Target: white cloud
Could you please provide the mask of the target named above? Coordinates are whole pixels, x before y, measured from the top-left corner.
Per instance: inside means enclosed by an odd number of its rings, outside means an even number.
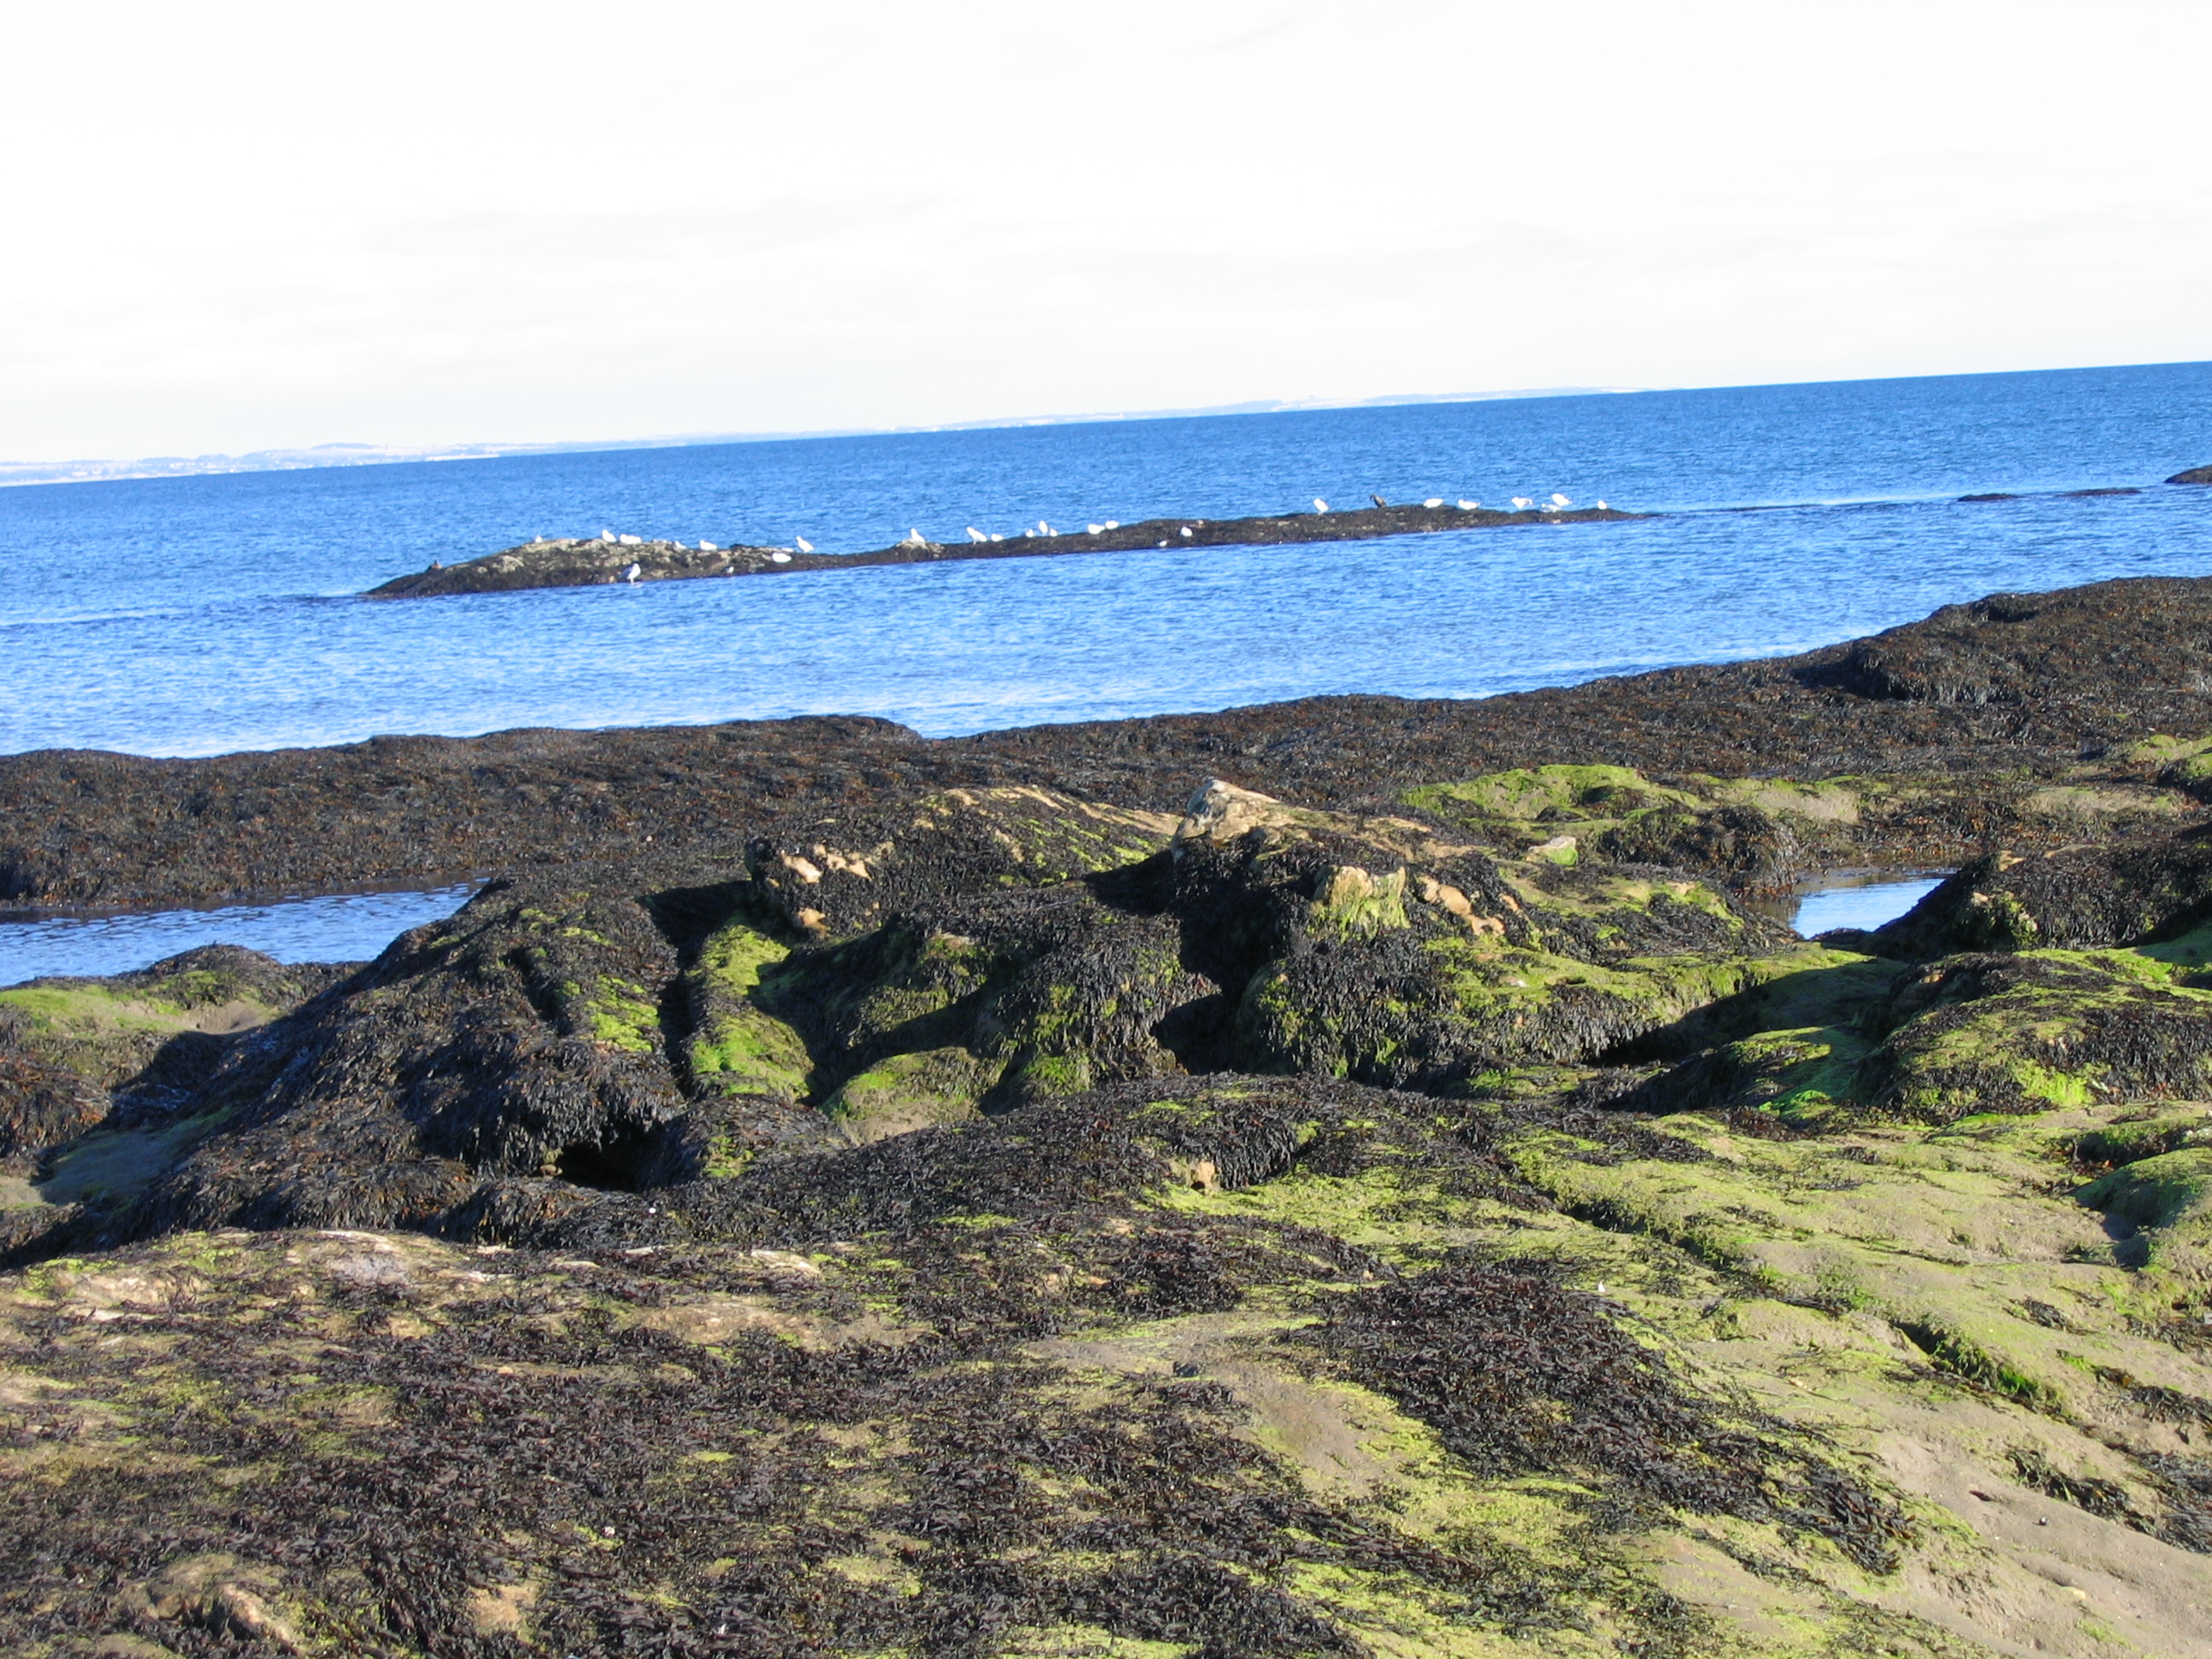
[[[2195,0],[1782,7],[1723,0],[1366,4],[879,5],[81,4],[4,6],[15,73],[0,126],[9,163],[9,256],[0,269],[0,456],[240,450],[349,439],[406,443],[891,424],[1070,410],[1514,385],[1717,383],[2212,356],[2212,204],[2200,88],[2212,13]]]

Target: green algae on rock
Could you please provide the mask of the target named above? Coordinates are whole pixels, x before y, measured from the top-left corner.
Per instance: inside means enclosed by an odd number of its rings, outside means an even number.
[[[527,867],[358,969],[289,969],[235,952],[0,994],[0,1100],[15,1149],[0,1183],[0,1631],[24,1653],[144,1652],[1172,1655],[2170,1656],[2199,1650],[2212,1583],[2212,928],[2196,798],[2172,770],[2203,746],[2139,722],[2102,756],[2000,775],[1808,761],[1800,778],[1729,775],[1713,753],[1441,751],[1352,800],[1210,778],[1176,815],[1073,782],[899,771],[775,793],[670,850]],[[2010,598],[1824,665],[1830,697],[2035,718],[2008,690],[2069,672],[2039,645],[2120,600]],[[1908,862],[1936,819],[1973,843],[1958,877],[1892,927],[1804,941],[1742,902],[1820,860]]]

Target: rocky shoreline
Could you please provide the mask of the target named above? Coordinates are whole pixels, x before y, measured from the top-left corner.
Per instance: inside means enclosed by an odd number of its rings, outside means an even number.
[[[972,1655],[1042,1659],[1501,1656],[2175,1655],[2202,1650],[2212,1553],[2212,580],[2150,579],[1985,599],[1827,651],[1453,705],[1361,697],[938,742],[860,720],[426,740],[180,763],[57,753],[0,762],[8,889],[21,897],[171,896],[470,867],[498,874],[458,915],[402,935],[373,963],[298,968],[216,946],[130,975],[0,988],[0,1637],[26,1655]],[[1955,865],[1912,914],[1877,931],[1800,939],[1743,902],[1809,867]]]
[[[719,546],[621,537],[537,541],[450,566],[441,564],[380,584],[364,597],[397,599],[624,583],[776,574],[963,561],[1090,555],[1168,548],[1244,546],[1364,540],[1474,528],[1620,521],[1646,516],[1607,507],[1536,507],[1506,512],[1441,502],[1226,520],[1160,519],[1056,532],[1048,526],[958,544],[939,544],[915,537],[889,548],[851,555],[821,555],[804,547]]]
[[[515,867],[729,854],[774,824],[949,787],[1036,785],[1140,810],[1174,812],[1201,775],[1344,811],[1395,811],[1404,789],[1521,766],[1600,763],[1671,775],[1767,776],[1805,784],[1847,775],[1911,781],[1894,810],[1868,808],[1773,866],[1772,884],[1830,865],[1955,865],[1997,834],[2056,846],[2088,822],[2160,823],[2185,801],[2162,760],[2130,746],[2142,732],[2212,732],[2212,580],[2148,577],[1947,607],[1924,621],[1792,658],[1677,668],[1474,702],[1338,696],[1213,713],[1051,726],[929,740],[889,721],[848,717],[601,731],[526,730],[471,738],[395,737],[347,745],[173,761],[74,750],[0,757],[0,902],[27,908],[181,905],[417,882],[428,887]]]

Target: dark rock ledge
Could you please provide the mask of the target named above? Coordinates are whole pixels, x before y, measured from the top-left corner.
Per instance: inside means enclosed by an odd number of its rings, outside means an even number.
[[[1407,505],[1352,511],[1218,520],[1175,518],[1044,535],[1028,532],[1006,540],[952,544],[914,540],[860,555],[830,555],[757,546],[691,546],[665,540],[627,544],[599,538],[537,541],[452,566],[439,566],[394,579],[369,591],[368,598],[394,599],[607,584],[781,574],[944,562],[1123,552],[1169,546],[1237,546],[1358,540],[1461,529],[1624,520],[1644,516],[1607,507],[1513,511]]]
[[[371,963],[290,965],[217,945],[125,975],[0,988],[0,1650],[40,1659],[655,1654],[667,1659],[1313,1659],[2203,1654],[2212,1557],[2212,581],[2146,580],[1985,599],[1814,654],[1458,704],[1358,697],[932,744],[886,723],[817,720],[660,732],[527,733],[178,763],[51,754],[0,762],[0,874],[18,890],[185,890],[242,873],[495,852],[506,869],[454,917],[401,934]],[[1936,841],[1971,850],[1911,914],[1876,931],[1800,939],[1741,901],[1800,865],[1919,863]]]

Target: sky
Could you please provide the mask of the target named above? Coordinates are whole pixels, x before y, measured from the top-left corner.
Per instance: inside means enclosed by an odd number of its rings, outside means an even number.
[[[228,453],[343,441],[405,446],[884,427],[1074,412],[1534,386],[1724,385],[2212,358],[2212,8],[2200,0],[1855,0],[1855,4],[1567,0],[1344,4],[1190,0],[1159,4],[592,3],[0,0],[9,90],[0,108],[9,251],[0,264],[0,459],[27,460]]]

